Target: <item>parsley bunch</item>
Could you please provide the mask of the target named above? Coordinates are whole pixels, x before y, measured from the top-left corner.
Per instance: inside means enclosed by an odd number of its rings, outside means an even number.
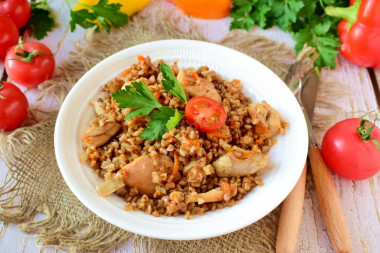
[[[233,0],[234,6],[230,14],[233,19],[230,26],[230,30],[235,29],[243,29],[250,30],[255,24],[263,29],[267,29],[276,25],[284,31],[292,33],[292,37],[296,42],[295,48],[296,54],[300,52],[305,44],[315,48],[319,56],[314,63],[316,68],[330,67],[334,70],[336,56],[339,52],[336,48],[342,44],[338,39],[337,30],[337,25],[340,20],[336,18],[328,16],[324,13],[324,8],[329,5],[336,6],[347,6],[349,1],[343,0]]]
[[[39,40],[45,37],[49,31],[50,33],[55,26],[55,22],[49,6],[46,0],[42,0],[44,1],[36,2],[32,1],[30,4],[31,6],[31,16],[28,22],[28,25],[32,28],[34,37]]]
[[[148,126],[143,131],[139,137],[151,141],[156,140],[161,141],[162,135],[171,129],[176,127],[184,116],[184,112],[179,110],[170,108],[170,107],[161,105],[154,96],[147,85],[140,81],[138,82],[132,82],[132,86],[128,86],[112,94],[112,96],[118,104],[118,108],[134,108],[126,117],[125,120],[139,116],[149,116],[151,120],[146,125]],[[164,89],[173,95],[179,98],[184,102],[187,103],[187,97],[181,85],[176,78],[170,67],[165,64],[161,64],[160,69],[164,79],[162,82]]]

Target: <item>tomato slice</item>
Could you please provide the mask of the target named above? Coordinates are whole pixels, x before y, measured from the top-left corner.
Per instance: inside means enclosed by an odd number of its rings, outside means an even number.
[[[203,132],[209,133],[214,132],[223,126],[226,120],[227,116],[226,112],[222,106],[216,101],[212,99],[207,97],[198,96],[194,97],[187,102],[185,109],[185,115],[188,122],[194,126],[199,130]]]

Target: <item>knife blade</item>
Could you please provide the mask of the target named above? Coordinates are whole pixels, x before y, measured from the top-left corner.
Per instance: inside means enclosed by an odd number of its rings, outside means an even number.
[[[292,191],[282,203],[281,211],[278,229],[277,233],[276,250],[277,253],[291,253],[295,252],[302,219],[303,208],[305,189],[306,180],[307,162],[305,162],[305,166],[299,179]],[[316,93],[319,81],[319,77],[313,68],[302,78],[303,86],[302,90],[297,90],[300,88],[297,84],[299,80],[294,73],[299,72],[299,67],[297,62],[291,68],[288,76],[285,80],[293,93],[301,92],[301,97],[308,101],[307,105],[305,108],[310,118],[312,119],[314,110],[314,106],[316,98]],[[297,78],[294,80],[292,76]]]

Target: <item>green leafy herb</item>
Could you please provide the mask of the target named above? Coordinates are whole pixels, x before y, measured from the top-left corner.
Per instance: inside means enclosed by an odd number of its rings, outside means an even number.
[[[326,15],[324,11],[325,6],[331,5],[336,6],[347,6],[348,1],[342,0],[248,0],[233,0],[234,7],[230,14],[233,19],[229,29],[244,29],[248,31],[256,24],[263,29],[267,29],[276,25],[281,29],[291,33],[295,42],[295,50],[298,54],[306,44],[311,47],[315,47],[319,56],[314,63],[315,67],[319,68],[328,67],[335,68],[335,63],[336,55],[340,52],[336,49],[342,44],[338,39],[337,30],[337,25],[340,20]]]
[[[144,116],[149,114],[153,109],[163,107],[155,98],[153,94],[150,90],[147,85],[140,81],[138,82],[132,82],[133,87],[127,85],[125,88],[118,91],[112,94],[112,96],[119,105],[119,108],[138,108],[133,110],[126,116],[125,120],[138,116]]]
[[[147,123],[148,128],[145,128],[139,137],[151,141],[156,139],[160,142],[163,134],[169,130],[173,128],[179,123],[183,116],[178,110],[170,108],[165,106],[166,107],[162,107],[150,114],[151,121]]]
[[[166,128],[169,130],[176,127],[184,116],[185,115],[176,109],[173,116],[170,117],[166,124]]]
[[[44,1],[36,2],[31,1],[31,16],[28,22],[28,24],[33,30],[33,36],[37,39],[39,40],[47,36],[47,33],[51,31],[55,26],[55,22],[50,9],[48,5],[46,0],[42,0]]]
[[[133,88],[132,86],[128,86],[112,94],[112,96],[118,104],[118,108],[134,108],[126,117],[125,120],[138,116],[149,116],[150,120],[146,125],[147,127],[142,132],[139,137],[150,141],[156,140],[161,141],[163,134],[171,129],[176,127],[184,116],[184,112],[161,105],[154,96],[147,85],[140,81],[138,82],[132,82]],[[172,94],[185,99],[185,103],[187,102],[186,95],[178,81],[168,65],[162,63],[161,70],[163,75],[166,80],[165,89]]]
[[[183,102],[187,103],[187,98],[185,92],[169,66],[166,64],[161,64],[160,69],[162,74],[164,78],[165,79],[161,81],[166,91],[181,99]]]
[[[375,123],[377,119],[377,114],[372,127],[370,127],[369,122],[369,120],[364,119],[364,117],[375,112],[376,111],[371,111],[360,117],[360,125],[361,126],[357,127],[357,131],[361,139],[365,141],[372,141],[380,151],[380,145],[379,141],[371,137],[371,134],[373,130],[375,127]]]
[[[99,30],[102,26],[108,33],[110,30],[110,25],[111,25],[117,28],[123,26],[128,23],[128,15],[120,11],[121,4],[108,4],[108,0],[99,0],[98,4],[93,5],[89,5],[81,3],[77,3],[87,8],[75,11],[71,10],[71,17],[70,26],[72,33],[75,29],[77,24],[81,26],[86,29],[92,27],[96,26],[96,30]],[[99,23],[95,22],[98,21]]]

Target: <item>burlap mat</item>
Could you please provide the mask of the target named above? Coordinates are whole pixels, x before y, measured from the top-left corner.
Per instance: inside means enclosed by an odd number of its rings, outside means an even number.
[[[20,129],[8,135],[0,134],[0,157],[9,169],[6,179],[0,190],[0,220],[7,222],[17,223],[20,230],[27,233],[34,233],[41,247],[51,247],[73,251],[96,251],[103,252],[116,246],[125,240],[134,238],[134,251],[193,252],[274,252],[279,213],[279,207],[259,221],[239,231],[215,238],[203,240],[187,241],[175,241],[161,240],[143,237],[120,229],[108,223],[95,215],[77,200],[64,181],[55,160],[53,139],[55,122],[57,113],[51,113],[46,119],[33,126]],[[93,66],[106,57],[116,52],[140,43],[163,39],[178,38],[204,40],[201,36],[193,31],[190,24],[188,31],[184,32],[175,25],[178,20],[173,20],[167,12],[157,11],[154,21],[141,14],[133,17],[128,25],[124,28],[113,30],[110,34],[102,33],[87,32],[85,36],[85,43],[77,43],[75,52],[71,53],[56,72],[56,76],[41,87],[43,96],[49,93],[55,94],[59,100],[63,100],[66,94],[80,77]],[[284,80],[290,65],[295,59],[293,51],[263,37],[243,32],[232,32],[218,43],[236,49],[249,55],[263,63]],[[42,212],[47,216],[43,219],[38,221],[32,221],[37,211]]]

